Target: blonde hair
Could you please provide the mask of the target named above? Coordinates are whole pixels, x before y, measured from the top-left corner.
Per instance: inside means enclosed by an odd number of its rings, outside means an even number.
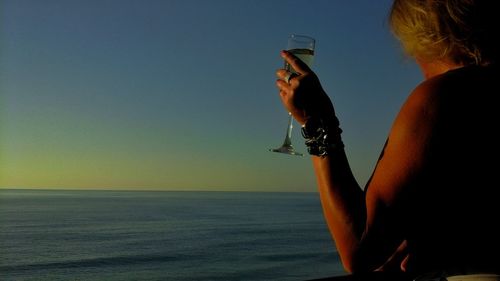
[[[394,0],[390,13],[389,22],[394,34],[401,42],[406,52],[411,56],[424,60],[446,59],[466,65],[472,64],[481,65],[487,64],[497,61],[500,47],[495,38],[499,35],[499,22],[496,18],[498,0]]]

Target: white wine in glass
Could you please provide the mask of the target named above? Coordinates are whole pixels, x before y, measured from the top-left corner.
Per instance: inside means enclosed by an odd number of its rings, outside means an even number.
[[[287,50],[298,58],[310,67],[312,66],[314,55],[315,39],[308,36],[293,34],[289,36],[288,41]],[[294,150],[291,140],[291,136],[293,125],[293,118],[290,112],[289,114],[288,123],[285,139],[283,143],[279,148],[269,149],[270,151],[275,152],[283,153],[291,155],[303,156],[303,154]],[[293,73],[297,72],[285,61],[285,69]]]

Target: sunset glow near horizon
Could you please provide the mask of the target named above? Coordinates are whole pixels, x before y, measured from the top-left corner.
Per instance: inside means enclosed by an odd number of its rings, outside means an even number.
[[[317,39],[314,68],[334,104],[344,132],[343,138],[352,169],[362,187],[371,174],[395,116],[406,97],[422,78],[417,66],[403,55],[397,42],[391,34],[386,20],[391,0],[375,1],[368,0],[342,1],[320,0],[305,1],[249,0],[140,0],[71,1],[0,0],[0,188],[130,189],[153,190],[317,191],[310,157],[290,156],[267,151],[282,144],[286,130],[287,116],[275,86],[275,71],[284,65],[278,52],[285,48],[288,35],[292,33],[309,35]],[[307,152],[295,122],[292,141],[298,151]]]

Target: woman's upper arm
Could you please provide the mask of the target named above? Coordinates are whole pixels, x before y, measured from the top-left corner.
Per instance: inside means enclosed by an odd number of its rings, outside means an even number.
[[[432,95],[432,86],[424,83],[415,89],[403,106],[395,120],[386,144],[370,181],[366,188],[366,198],[367,218],[365,231],[361,240],[357,258],[360,266],[369,264],[376,265],[386,260],[392,254],[405,238],[403,231],[405,216],[404,208],[407,198],[408,191],[423,169],[426,156],[426,152],[435,120],[435,100]]]

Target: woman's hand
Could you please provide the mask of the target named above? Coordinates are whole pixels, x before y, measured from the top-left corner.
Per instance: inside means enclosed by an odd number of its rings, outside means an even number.
[[[284,69],[279,69],[276,73],[278,79],[276,83],[279,90],[282,101],[287,110],[291,113],[298,123],[303,124],[312,116],[319,117],[325,120],[329,120],[335,117],[335,112],[332,103],[322,87],[319,80],[314,72],[304,63],[290,52],[282,51],[281,55],[286,62],[288,62],[297,73],[291,74],[288,83],[284,79],[291,73]]]
[[[409,253],[407,244],[407,240],[404,240],[397,249],[387,261],[380,267],[375,271],[396,272],[406,272],[407,264],[409,257]]]

